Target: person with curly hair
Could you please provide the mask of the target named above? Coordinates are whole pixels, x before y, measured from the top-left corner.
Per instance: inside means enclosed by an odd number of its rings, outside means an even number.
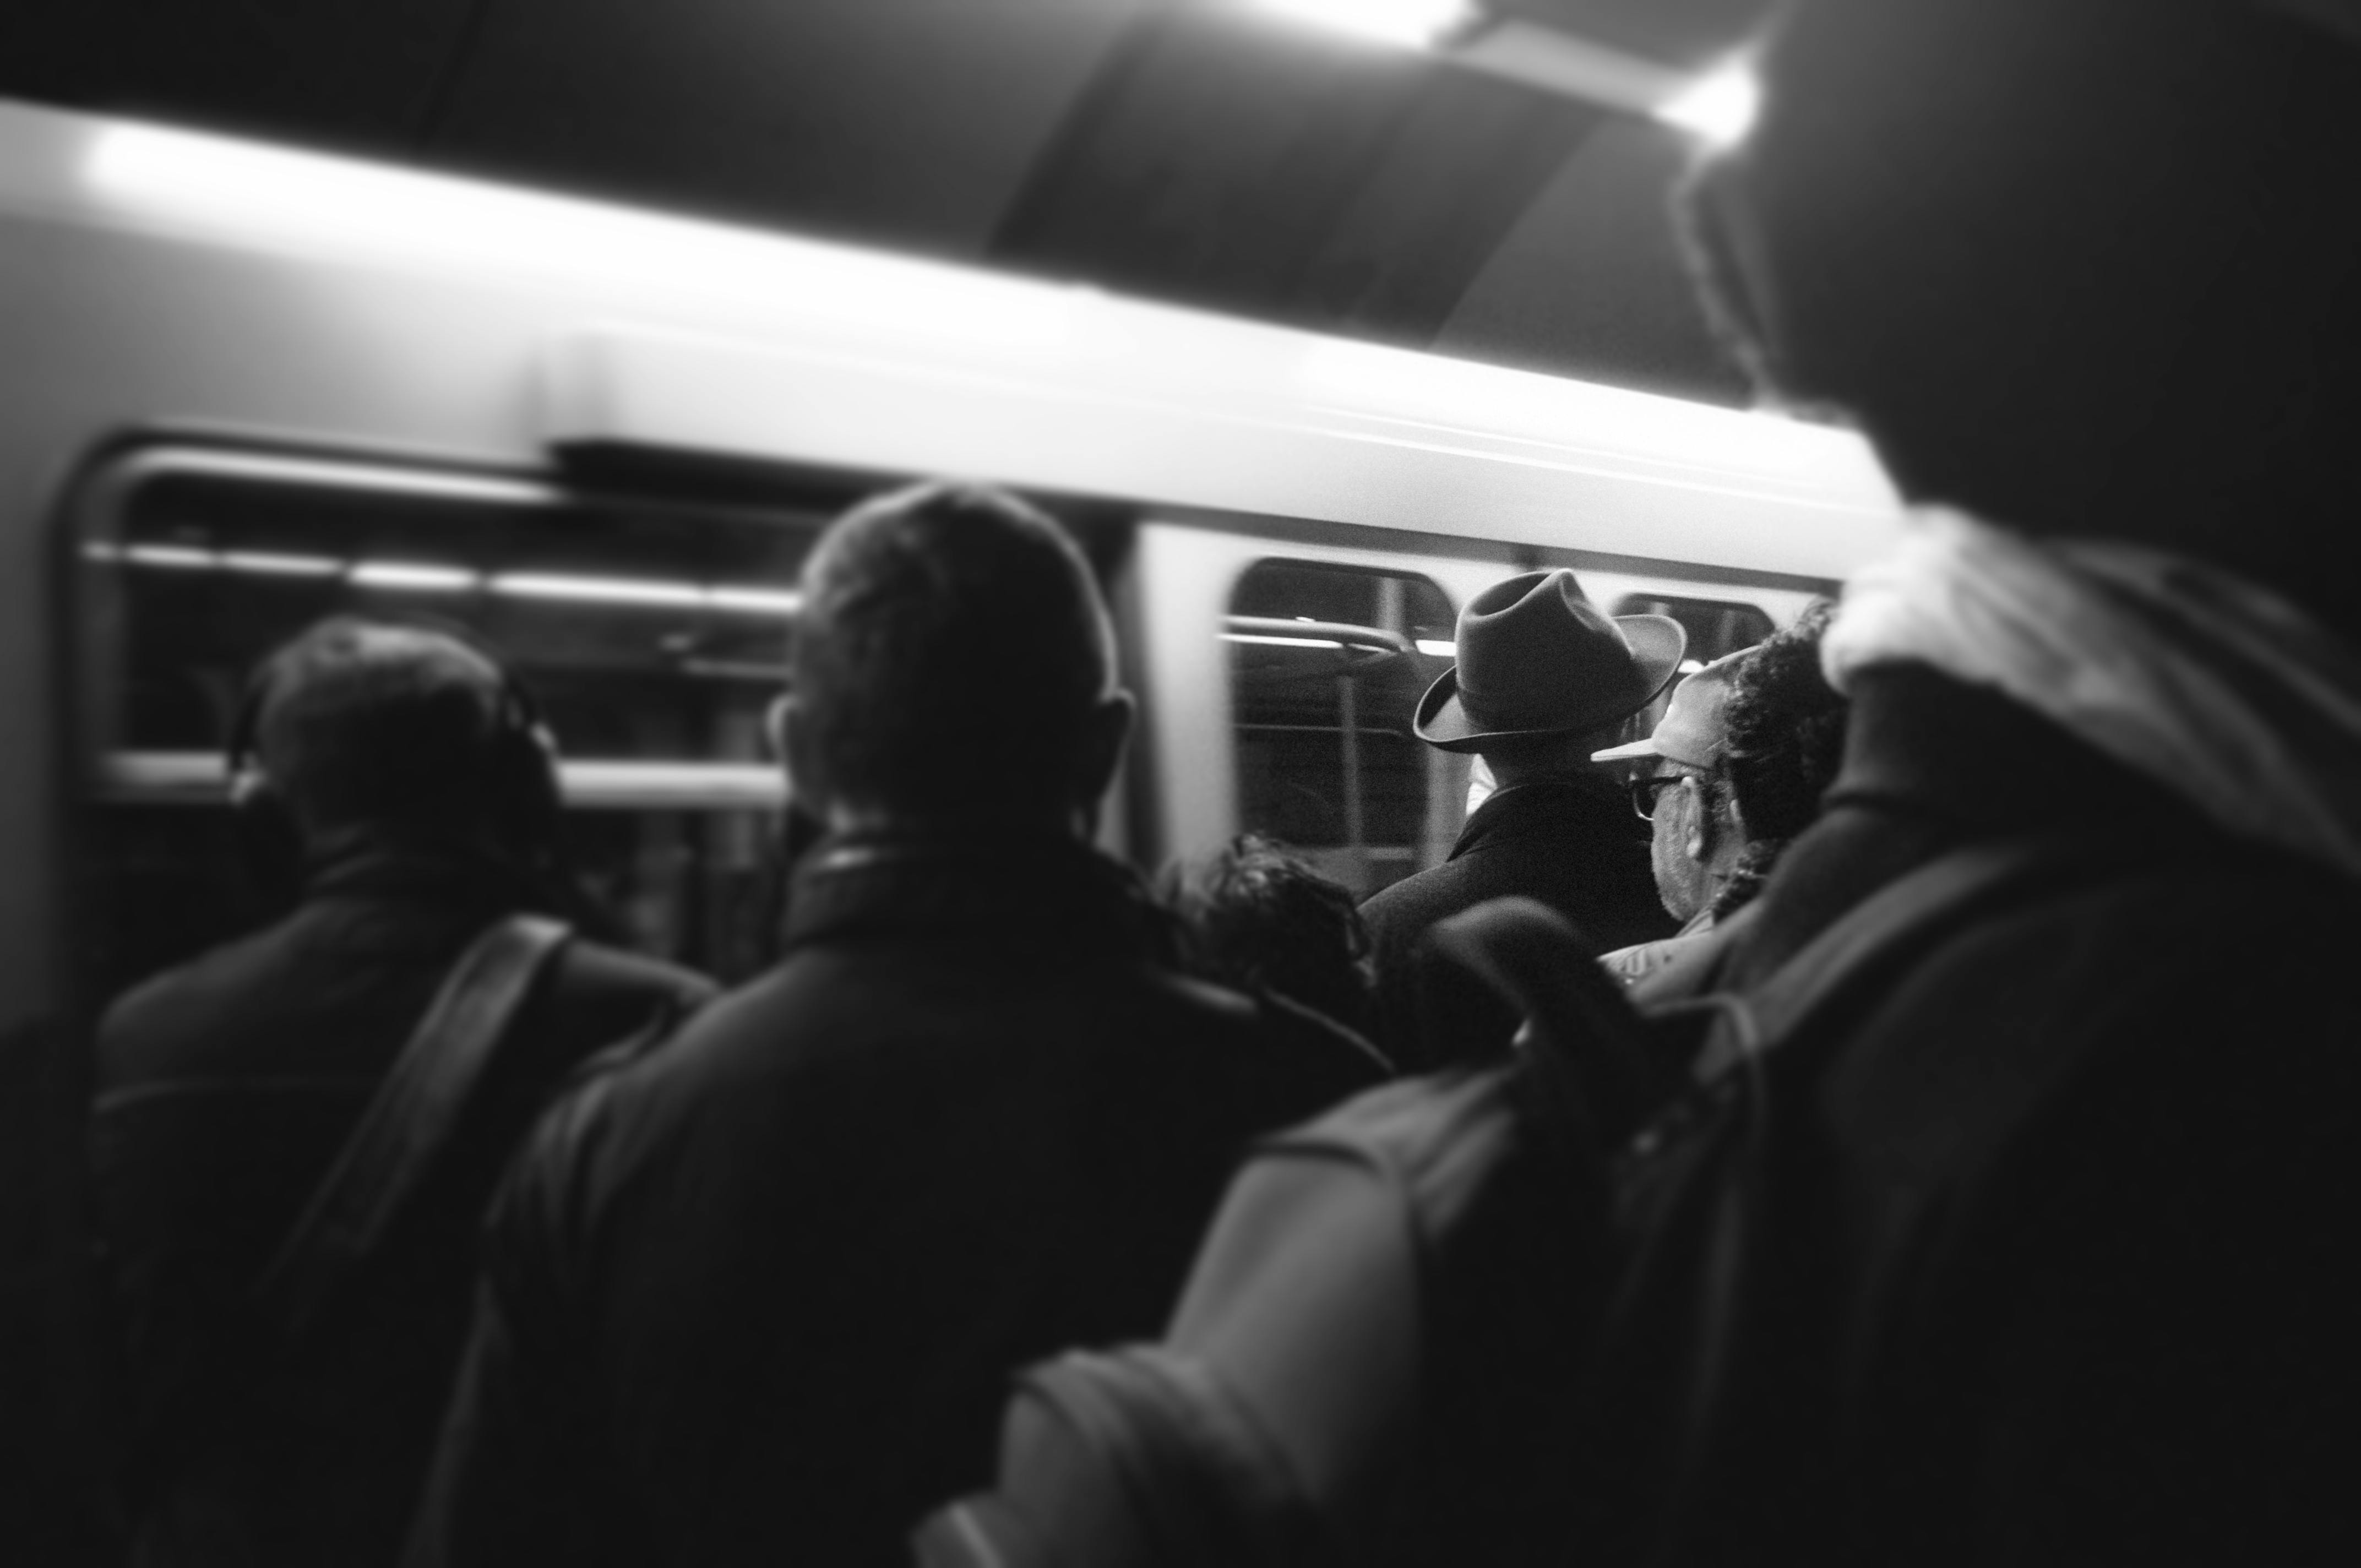
[[[1633,781],[1634,807],[1653,824],[1651,859],[1660,896],[1669,915],[1685,923],[1678,935],[1603,954],[1600,962],[1628,987],[1709,946],[1712,932],[1758,894],[1787,844],[1819,817],[1822,798],[1842,763],[1847,705],[1819,672],[1819,645],[1834,607],[1817,600],[1790,628],[1697,671],[1676,689],[1664,719],[1646,740],[1598,753],[1597,761],[1652,758],[1653,772]]]
[[[1240,991],[1309,1009],[1366,1037],[1374,1038],[1377,1019],[1370,938],[1351,893],[1276,839],[1252,832],[1238,835],[1211,853],[1178,863],[1164,872],[1159,891],[1184,926],[1191,967],[1202,977]]]

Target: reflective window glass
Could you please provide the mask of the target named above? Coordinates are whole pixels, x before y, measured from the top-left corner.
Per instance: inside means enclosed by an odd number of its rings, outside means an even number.
[[[1686,661],[1698,666],[1760,642],[1776,630],[1769,614],[1752,603],[1693,598],[1633,594],[1619,598],[1612,612],[1617,616],[1647,614],[1669,617],[1680,622],[1688,634]]]
[[[1283,839],[1362,896],[1447,855],[1466,787],[1465,760],[1434,751],[1415,740],[1411,728],[1418,697],[1451,663],[1454,609],[1441,587],[1422,576],[1309,562],[1269,560],[1253,565],[1235,586],[1224,629],[1236,739],[1241,826]]]
[[[135,477],[104,486],[80,538],[85,612],[85,720],[100,796],[88,872],[92,977],[102,996],[273,917],[289,893],[253,864],[225,808],[224,749],[251,668],[268,651],[325,615],[346,612],[449,624],[484,640],[519,674],[555,732],[566,762],[566,845],[574,869],[621,941],[731,980],[753,971],[772,955],[778,893],[772,843],[783,786],[764,742],[765,711],[781,686],[794,576],[829,507],[708,508],[574,493],[528,481],[192,453],[141,459]]]

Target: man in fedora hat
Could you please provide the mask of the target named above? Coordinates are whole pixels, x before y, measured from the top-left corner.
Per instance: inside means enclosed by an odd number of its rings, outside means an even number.
[[[1446,863],[1393,884],[1362,905],[1373,941],[1385,1040],[1400,1067],[1415,1072],[1487,1053],[1507,1044],[1516,1023],[1506,1004],[1446,965],[1427,963],[1422,940],[1433,924],[1485,900],[1511,895],[1536,897],[1576,925],[1593,954],[1661,938],[1673,931],[1651,877],[1647,844],[1614,777],[1591,756],[1622,740],[1625,720],[1650,704],[1672,679],[1686,652],[1686,633],[1678,622],[1660,616],[1607,617],[1587,602],[1571,570],[1527,573],[1495,585],[1471,598],[1456,623],[1457,663],[1421,697],[1414,732],[1438,750],[1480,754],[1496,782],[1496,791],[1470,816]]]

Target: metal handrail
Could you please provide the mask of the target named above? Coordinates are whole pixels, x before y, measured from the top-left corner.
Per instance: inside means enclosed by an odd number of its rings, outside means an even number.
[[[1376,653],[1405,654],[1414,651],[1412,641],[1401,633],[1364,625],[1311,620],[1290,618],[1231,615],[1224,617],[1225,632],[1234,636],[1257,636],[1298,641],[1313,647],[1328,641]]]

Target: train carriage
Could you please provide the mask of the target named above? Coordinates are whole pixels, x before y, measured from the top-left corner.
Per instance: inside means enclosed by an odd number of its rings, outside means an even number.
[[[0,663],[0,733],[21,780],[0,807],[0,977],[14,1021],[85,1014],[119,986],[262,916],[269,895],[240,859],[222,802],[221,745],[247,665],[276,640],[332,609],[426,615],[471,628],[509,652],[546,702],[561,740],[575,850],[637,942],[732,977],[768,956],[769,818],[785,787],[761,747],[801,553],[828,515],[862,492],[919,475],[961,474],[1020,488],[1070,521],[1109,585],[1144,730],[1104,833],[1111,847],[1149,864],[1252,827],[1281,834],[1365,893],[1448,853],[1466,765],[1409,739],[1410,704],[1448,661],[1455,608],[1509,571],[1569,565],[1602,607],[1677,614],[1703,658],[1757,638],[1879,547],[1894,523],[1892,494],[1862,443],[1841,432],[1116,298],[1093,291],[122,120],[0,104],[0,313],[9,353],[0,407],[9,656]]]

